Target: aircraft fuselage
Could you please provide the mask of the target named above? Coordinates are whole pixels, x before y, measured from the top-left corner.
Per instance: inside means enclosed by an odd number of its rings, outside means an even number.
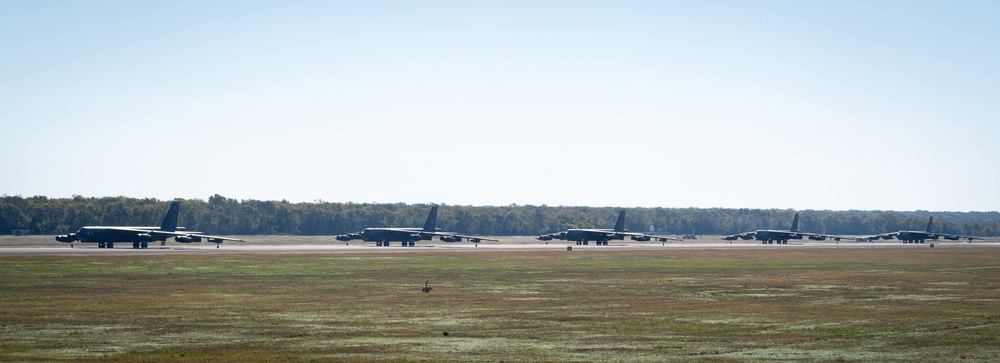
[[[91,243],[114,242],[142,242],[165,241],[167,236],[158,236],[145,233],[141,233],[133,231],[126,231],[107,228],[96,226],[81,227],[75,235],[80,242]],[[155,228],[149,230],[156,230]]]
[[[420,240],[431,240],[432,235],[428,234],[423,234],[420,228],[414,228],[410,229],[404,228],[366,228],[359,233],[361,239],[367,242],[389,242],[393,241],[406,242],[410,242]]]
[[[573,241],[584,244],[589,244],[589,241],[596,241],[598,245],[606,245],[609,240],[623,240],[625,235],[617,235],[614,230],[586,229],[568,229],[564,235],[560,233],[561,239],[564,239],[568,241]]]
[[[900,231],[895,237],[905,243],[924,243],[924,241],[928,239],[933,240],[937,240],[939,236],[935,233],[930,233],[922,231]]]
[[[787,244],[788,239],[797,239],[801,240],[803,236],[797,232],[776,230],[757,230],[754,234],[755,239],[766,243],[775,242],[782,244]]]

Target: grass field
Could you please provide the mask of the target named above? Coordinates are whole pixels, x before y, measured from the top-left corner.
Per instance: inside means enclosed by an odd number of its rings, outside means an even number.
[[[0,360],[171,362],[202,361],[706,361],[788,360],[793,361],[1000,361],[1000,248],[957,245],[947,247],[683,249],[629,251],[421,252],[362,254],[192,254],[105,256],[0,256]],[[420,287],[429,279],[434,290],[423,294]]]

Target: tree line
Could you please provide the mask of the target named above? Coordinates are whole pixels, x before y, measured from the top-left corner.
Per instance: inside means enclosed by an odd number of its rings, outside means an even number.
[[[181,202],[180,224],[191,230],[215,234],[240,235],[332,235],[356,232],[367,227],[422,227],[431,204],[391,204],[267,201],[232,199],[216,194],[206,200],[192,199]],[[15,230],[26,230],[33,234],[62,234],[76,231],[79,227],[92,225],[119,226],[159,226],[170,202],[147,198],[105,197],[99,198],[75,196],[71,198],[4,196],[0,197],[0,233],[8,234]],[[612,228],[621,207],[601,207],[511,205],[507,206],[459,206],[441,205],[438,214],[438,227],[444,230],[468,234],[492,236],[536,235],[556,232],[572,228]],[[976,236],[1000,236],[1000,212],[861,211],[800,210],[800,231],[841,235],[865,235],[904,230],[923,230],[930,216],[935,216],[935,231]],[[723,235],[763,229],[789,229],[795,211],[782,209],[672,208],[626,208],[627,229],[636,232],[648,232],[651,226],[657,234],[678,235],[689,233]]]

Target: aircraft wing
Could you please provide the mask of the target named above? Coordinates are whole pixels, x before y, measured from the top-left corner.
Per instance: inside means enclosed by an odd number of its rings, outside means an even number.
[[[482,241],[501,242],[497,239],[493,239],[477,236],[453,235],[455,236],[453,237],[466,239],[472,242],[478,243],[478,242]]]
[[[979,237],[959,235],[938,234],[939,237],[949,240],[957,241],[958,240],[965,240],[970,243],[974,240],[978,239],[983,240],[988,238],[983,237]]]
[[[893,232],[889,233],[885,233],[876,235],[862,236],[858,238],[866,239],[870,241],[876,241],[880,239],[888,240],[892,239],[900,233],[898,232]]]
[[[220,243],[224,241],[247,242],[244,240],[230,237],[214,236],[198,234],[189,234],[184,236],[192,237],[196,237],[206,239],[210,242],[216,243]]]
[[[441,241],[448,242],[460,242],[464,239],[474,243],[478,243],[482,241],[488,241],[499,242],[499,240],[478,236],[472,236],[462,235],[454,233],[448,232],[424,232],[425,235],[438,236]]]
[[[206,235],[198,233],[184,232],[156,231],[143,231],[151,235],[171,237],[175,237],[175,241],[183,243],[199,242],[203,239],[213,243],[221,243],[224,241],[229,241],[246,242],[245,240],[229,237],[216,236]]]
[[[753,239],[756,234],[756,232],[744,232],[746,233],[741,233],[722,237],[722,239],[731,241],[739,239],[748,240]]]
[[[664,242],[668,240],[683,241],[682,239],[674,237],[650,235],[644,233],[632,232],[616,232],[613,234],[624,236],[630,236],[632,240],[639,241],[647,241],[654,240]]]
[[[836,241],[852,239],[851,237],[823,234],[804,232],[797,232],[797,234],[804,236],[811,240],[822,241],[827,239],[831,239]]]

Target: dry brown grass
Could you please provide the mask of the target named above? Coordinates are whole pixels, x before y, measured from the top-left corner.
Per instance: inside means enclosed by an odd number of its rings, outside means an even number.
[[[798,248],[647,250],[640,251],[424,252],[361,254],[230,254],[95,256],[0,256],[0,360],[167,361],[299,361],[322,360],[361,361],[736,361],[755,360],[934,361],[1000,359],[1000,248],[962,246],[914,248]],[[429,279],[435,291],[422,294],[420,286]]]

